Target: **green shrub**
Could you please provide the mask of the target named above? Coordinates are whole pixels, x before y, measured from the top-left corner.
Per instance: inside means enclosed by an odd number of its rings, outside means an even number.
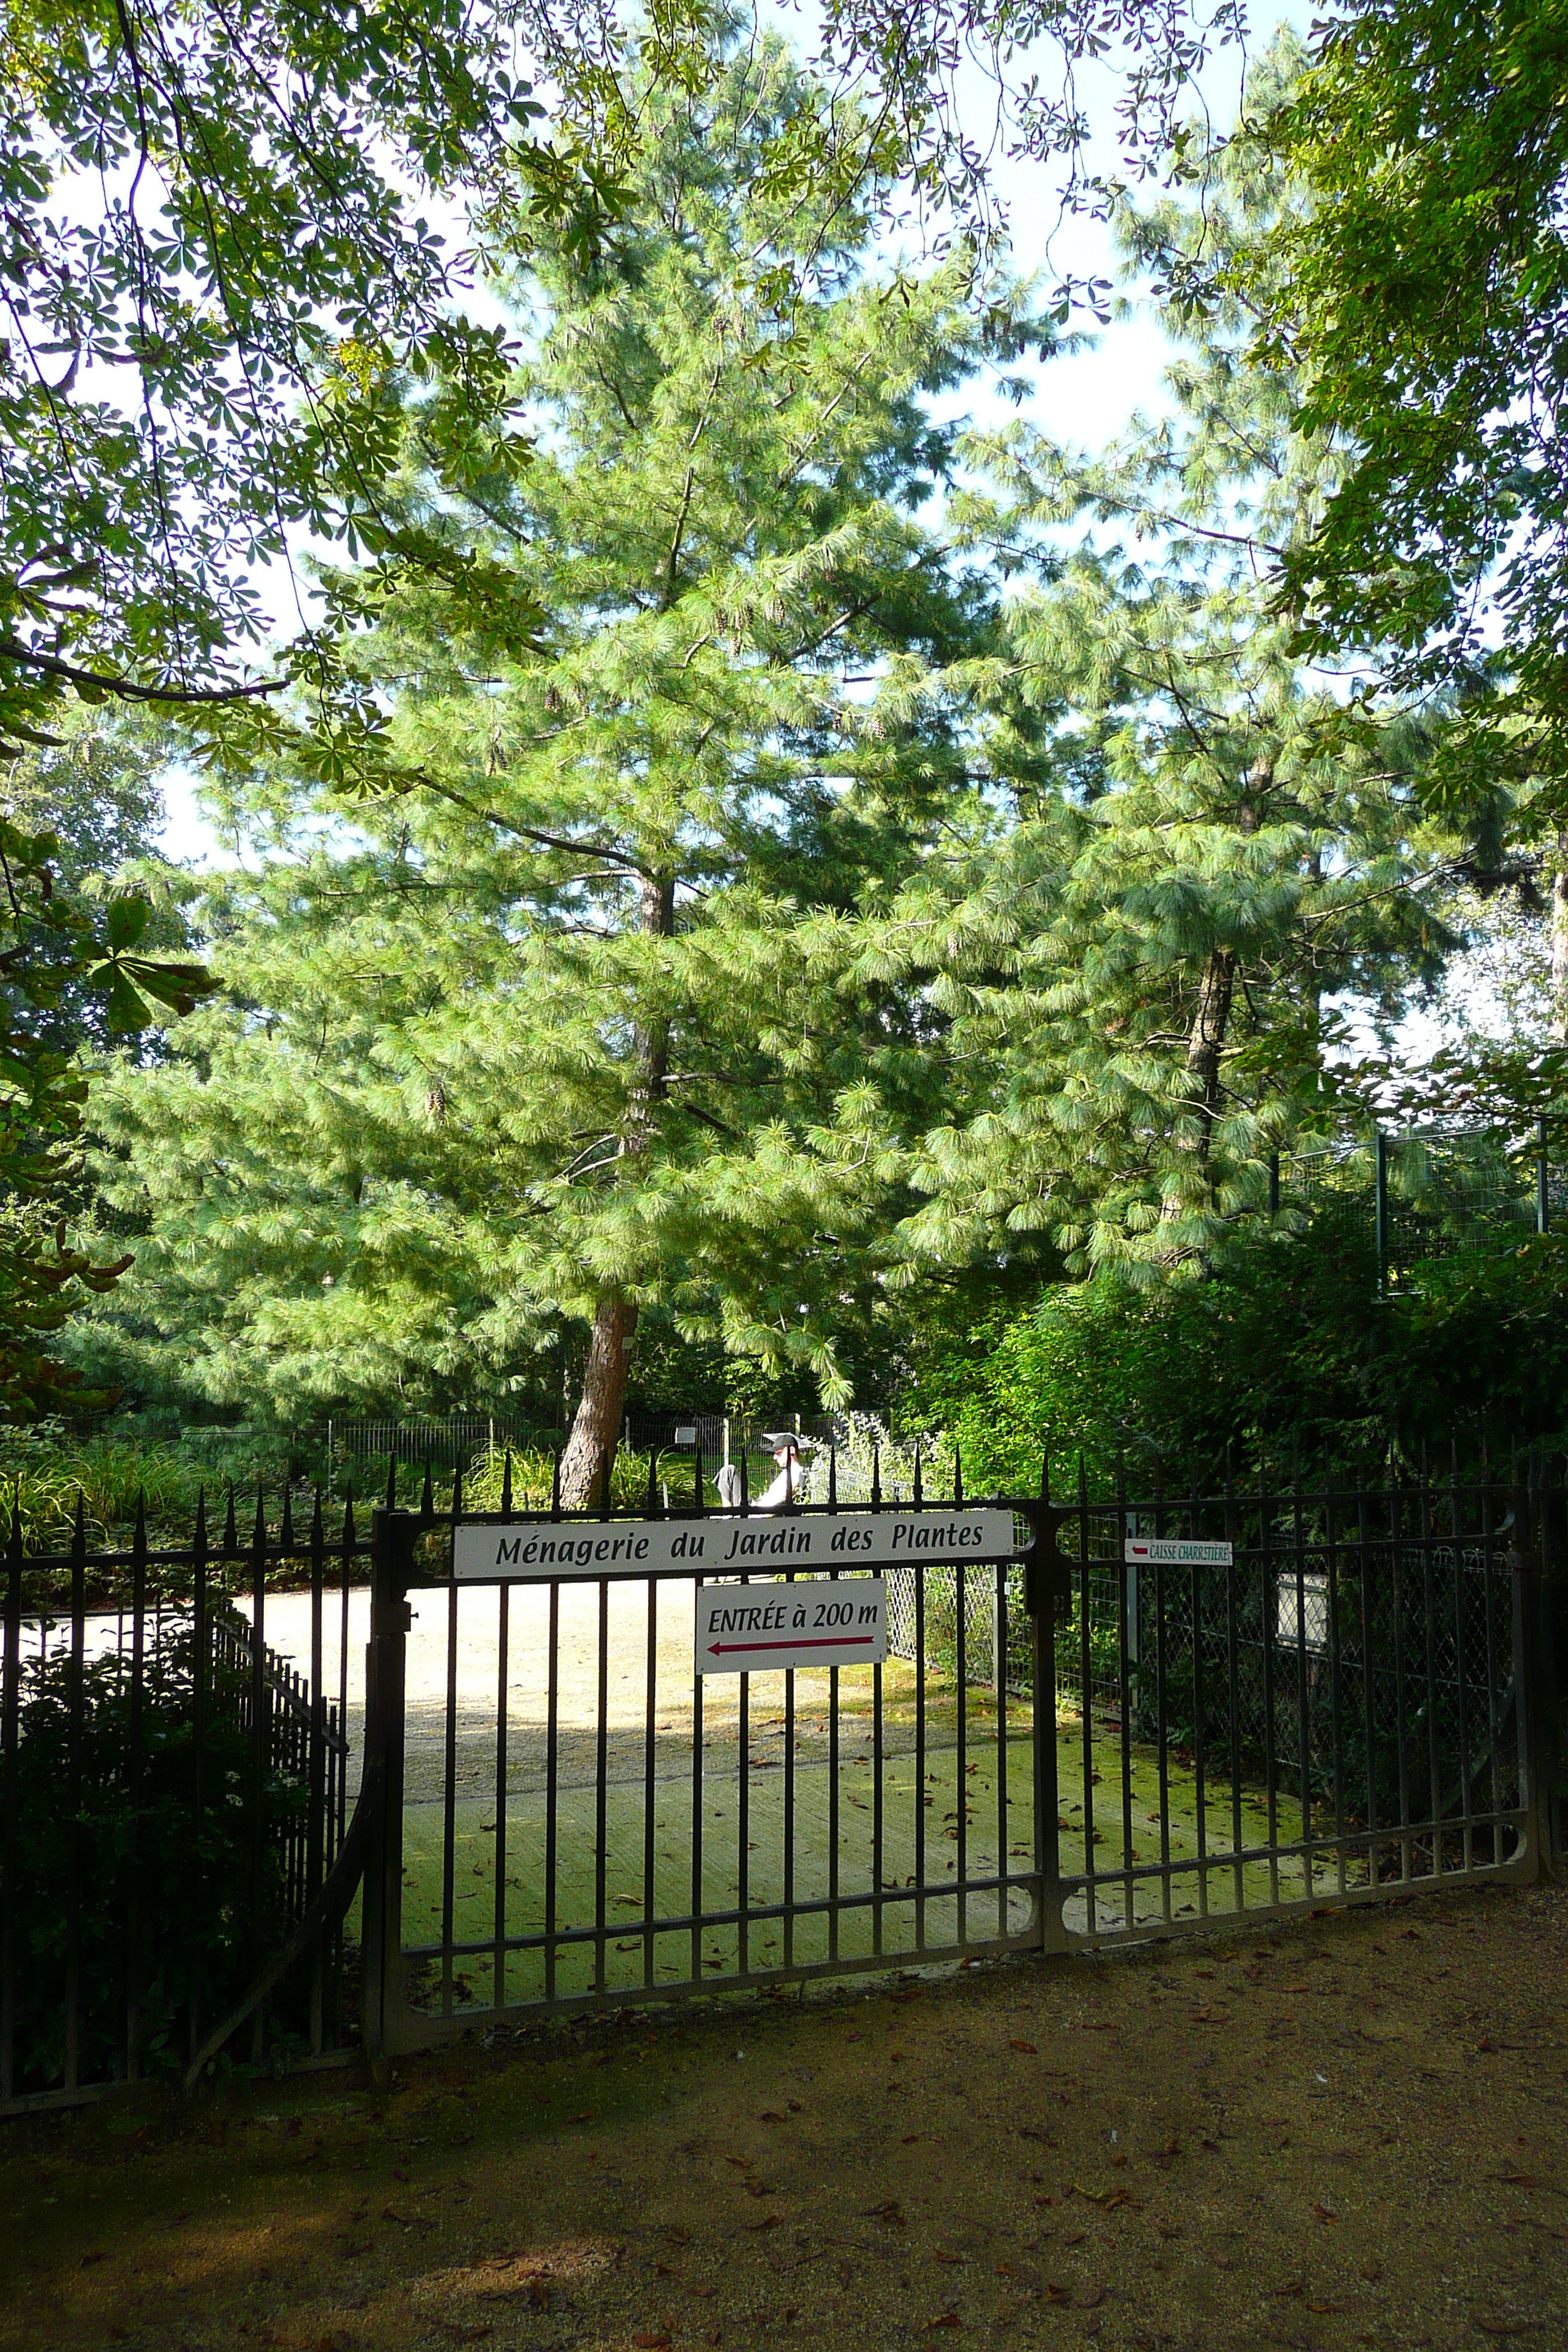
[[[71,1885],[77,1885],[78,2069],[82,2081],[110,2079],[123,2069],[129,1998],[134,1990],[139,2010],[139,2062],[142,2072],[174,2074],[185,2063],[193,2007],[210,2023],[244,1993],[258,1950],[268,1953],[285,1931],[282,1853],[304,1824],[309,1791],[303,1781],[268,1771],[258,1825],[249,1738],[239,1724],[248,1674],[220,1657],[210,1668],[205,1736],[198,1749],[195,1716],[195,1643],[189,1627],[168,1628],[148,1652],[140,1717],[141,1769],[133,1770],[134,1726],[130,1676],[120,1657],[90,1661],[82,1667],[79,1725],[73,1759],[72,1661],[58,1654],[24,1668],[16,1768],[5,1804],[15,1827],[17,1876],[6,1897],[13,1923],[20,2088],[46,2088],[59,2081],[66,2059],[66,1990],[72,1956]],[[258,1916],[251,1874],[258,1826],[263,1853]]]

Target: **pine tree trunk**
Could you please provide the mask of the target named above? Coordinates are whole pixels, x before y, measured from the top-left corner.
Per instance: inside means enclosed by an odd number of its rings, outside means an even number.
[[[1568,832],[1560,832],[1556,837],[1554,867],[1552,890],[1551,962],[1552,1013],[1553,1025],[1560,1039],[1568,1044]]]
[[[1199,981],[1197,1003],[1190,1029],[1185,1065],[1196,1099],[1201,1127],[1195,1141],[1186,1147],[1206,1170],[1212,1129],[1219,1107],[1222,1055],[1234,995],[1237,961],[1234,950],[1216,947],[1206,957]],[[1184,1214],[1188,1204],[1179,1197],[1167,1194],[1162,1206],[1162,1223],[1173,1223]]]
[[[561,1491],[563,1507],[579,1509],[593,1501],[617,1443],[628,1385],[638,1306],[611,1290],[597,1298],[580,1400],[562,1463]],[[636,1158],[654,1140],[658,1110],[665,1097],[668,1058],[668,1027],[661,1021],[635,1031],[632,1077],[626,1126],[618,1145],[618,1158]],[[674,877],[643,876],[639,884],[639,929],[646,934],[667,939],[674,934]]]
[[[562,1460],[562,1503],[569,1508],[582,1508],[595,1500],[605,1462],[612,1458],[618,1438],[629,1378],[630,1354],[637,1317],[637,1303],[609,1295],[598,1300],[584,1370],[582,1391],[568,1444]]]

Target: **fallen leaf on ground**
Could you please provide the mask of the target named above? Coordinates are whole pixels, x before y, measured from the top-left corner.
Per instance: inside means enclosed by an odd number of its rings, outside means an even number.
[[[1037,2045],[1026,2040],[1011,2039],[1008,2045],[1013,2051],[1029,2054],[1037,2054]]]
[[[1514,2321],[1499,2320],[1476,2315],[1475,2325],[1488,2335],[1499,2336],[1510,2336],[1536,2331],[1540,2323],[1527,2320]]]
[[[1339,2219],[1338,2215],[1320,2202],[1315,2202],[1312,2209],[1315,2218],[1321,2223],[1327,2225],[1337,2225]]]
[[[425,2230],[434,2229],[435,2224],[429,2218],[421,2216],[407,2216],[397,2211],[389,2205],[382,2210],[381,2219],[405,2229]]]
[[[892,2225],[903,2226],[905,2219],[900,2200],[889,2199],[870,2209],[864,2209],[861,2218],[873,2218]]]
[[[669,2352],[672,2339],[668,2332],[642,2332],[634,2334],[632,2340],[634,2346],[638,2347],[638,2352]]]
[[[962,2323],[956,2311],[950,2311],[926,2321],[925,2326],[928,2330],[939,2328],[959,2328]]]

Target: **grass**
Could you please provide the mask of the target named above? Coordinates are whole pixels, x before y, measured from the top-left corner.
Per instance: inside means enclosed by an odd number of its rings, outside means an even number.
[[[458,1950],[448,1994],[457,2009],[514,2005],[603,1988],[616,1990],[885,1955],[890,1960],[1026,1932],[1032,1907],[1028,1887],[960,1891],[972,1881],[1030,1874],[1034,1853],[1033,1756],[1026,1709],[1011,1706],[1002,1739],[991,1696],[970,1693],[962,1753],[952,1692],[928,1699],[924,1778],[911,1743],[912,1688],[894,1684],[885,1697],[879,1781],[867,1704],[840,1706],[837,1807],[825,1718],[803,1710],[793,1777],[784,1772],[782,1727],[766,1719],[751,1732],[744,1774],[732,1727],[717,1734],[694,1786],[689,1738],[660,1747],[648,1805],[639,1753],[616,1758],[599,1802],[589,1743],[577,1738],[559,1775],[552,1864],[547,1793],[537,1753],[517,1772],[499,1810],[494,1790],[456,1796],[448,1870],[443,1804],[427,1799],[405,1807],[404,1948],[411,1951],[443,1947],[448,1898],[452,1940]],[[1269,1843],[1268,1799],[1257,1789],[1207,1788],[1201,1810],[1194,1771],[1150,1747],[1131,1743],[1125,1779],[1120,1732],[1068,1717],[1058,1724],[1058,1851],[1069,1929],[1103,1934],[1200,1915],[1219,1920],[1310,1895],[1301,1860],[1236,1861],[1236,1853]],[[691,1926],[693,1916],[825,1903],[835,1892],[853,1907]],[[498,1998],[494,1941],[558,1937],[553,1966],[542,1948],[503,1953]],[[447,1990],[432,1965],[416,1997],[445,2006]],[[1366,1874],[1352,1856],[1345,1883]],[[1152,1866],[1173,1865],[1168,1885]]]

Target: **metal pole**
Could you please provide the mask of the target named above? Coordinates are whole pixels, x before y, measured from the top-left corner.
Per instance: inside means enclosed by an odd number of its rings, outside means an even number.
[[[1269,1168],[1268,1212],[1271,1217],[1279,1216],[1280,1203],[1280,1155],[1276,1152],[1270,1155]]]
[[[1380,1129],[1375,1138],[1375,1234],[1377,1263],[1377,1295],[1381,1298],[1386,1295],[1388,1254],[1388,1160],[1386,1138]]]
[[[363,1883],[362,2035],[373,2078],[383,2076],[388,2050],[387,2021],[400,1993],[405,1685],[407,1634],[412,1621],[406,1589],[419,1523],[415,1515],[378,1507],[372,1514],[371,1636],[367,1654],[365,1736],[363,1772],[379,1771],[382,1797],[371,1833]]]
[[[1539,1234],[1545,1234],[1550,1228],[1550,1176],[1546,1117],[1542,1115],[1537,1121],[1538,1153],[1537,1160],[1537,1203],[1536,1230]]]

